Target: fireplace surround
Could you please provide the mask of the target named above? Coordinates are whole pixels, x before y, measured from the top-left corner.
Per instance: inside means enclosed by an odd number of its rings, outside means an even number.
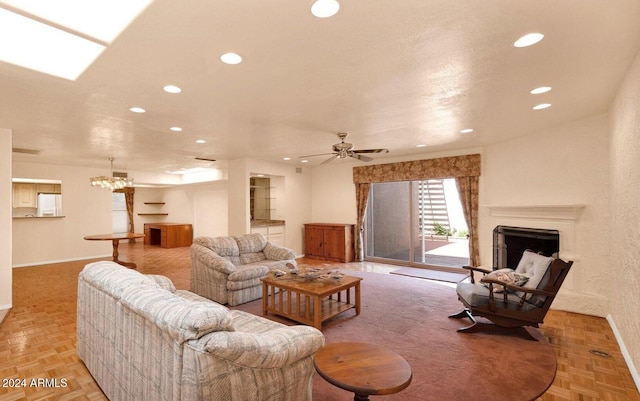
[[[546,256],[552,256],[557,257],[560,250],[560,238],[558,230],[508,226],[498,225],[493,230],[493,269],[508,268],[515,268],[525,250],[529,249],[540,252]]]

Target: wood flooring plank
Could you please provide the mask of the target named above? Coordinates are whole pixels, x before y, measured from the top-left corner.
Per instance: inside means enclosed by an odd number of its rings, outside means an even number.
[[[76,312],[77,276],[84,266],[95,259],[19,268],[13,269],[13,307],[0,327],[0,378],[31,379],[36,378],[66,379],[67,387],[51,388],[42,387],[18,388],[0,387],[0,401],[67,400],[105,401],[105,397],[76,353]],[[640,401],[640,396],[606,319],[587,315],[551,310],[541,328],[554,350],[557,360],[557,373],[552,385],[538,401]],[[190,258],[189,247],[164,249],[156,246],[145,246],[141,242],[133,244],[120,244],[120,259],[135,262],[140,272],[147,274],[161,274],[170,278],[178,289],[189,289],[190,275]],[[346,264],[312,260],[302,260],[306,263],[341,269],[388,273],[398,267],[366,262],[358,262]],[[608,356],[595,355],[592,350],[603,352]]]

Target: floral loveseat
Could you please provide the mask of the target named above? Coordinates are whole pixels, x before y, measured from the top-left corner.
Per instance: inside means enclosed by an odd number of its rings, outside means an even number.
[[[325,341],[321,332],[309,326],[286,326],[242,311],[231,311],[225,307],[188,291],[176,290],[171,281],[163,276],[144,275],[111,262],[97,262],[86,265],[78,278],[77,353],[110,401],[126,400],[171,401],[185,400],[274,401],[310,401],[313,370],[312,357]]]
[[[233,306],[248,302],[262,297],[262,285],[260,279],[266,276],[269,270],[277,268],[284,268],[288,263],[296,266],[295,253],[290,249],[269,243],[262,234],[257,233],[240,236],[224,237],[196,237],[191,246],[191,291],[197,294],[222,304]]]

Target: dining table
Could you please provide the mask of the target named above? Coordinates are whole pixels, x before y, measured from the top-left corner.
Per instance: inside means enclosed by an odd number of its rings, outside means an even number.
[[[85,240],[94,241],[112,241],[113,248],[112,257],[113,262],[117,263],[128,268],[136,269],[136,264],[131,262],[125,262],[118,259],[119,254],[118,249],[120,240],[128,240],[140,238],[144,238],[144,234],[138,233],[125,232],[123,233],[112,233],[108,234],[88,235],[84,237]]]

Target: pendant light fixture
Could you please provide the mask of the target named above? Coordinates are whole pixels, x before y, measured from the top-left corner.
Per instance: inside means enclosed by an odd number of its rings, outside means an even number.
[[[98,187],[108,189],[112,191],[117,189],[121,189],[125,187],[133,187],[133,178],[126,177],[126,173],[116,173],[125,176],[114,176],[113,168],[113,164],[114,158],[109,156],[109,160],[111,165],[111,177],[102,176],[96,177],[91,177],[90,180],[92,187]]]

